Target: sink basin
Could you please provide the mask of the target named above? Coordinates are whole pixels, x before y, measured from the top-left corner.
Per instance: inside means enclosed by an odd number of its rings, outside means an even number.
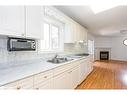
[[[58,64],[66,62],[73,60],[72,58],[54,58],[50,60],[47,61],[55,64]]]
[[[89,54],[84,53],[82,54],[77,54],[74,56],[88,56]]]

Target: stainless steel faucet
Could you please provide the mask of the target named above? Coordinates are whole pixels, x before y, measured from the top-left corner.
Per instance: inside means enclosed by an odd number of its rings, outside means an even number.
[[[56,54],[53,59],[56,59],[58,56],[58,54]]]

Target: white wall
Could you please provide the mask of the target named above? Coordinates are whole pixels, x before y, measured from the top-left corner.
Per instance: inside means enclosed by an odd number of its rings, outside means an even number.
[[[127,61],[127,46],[124,45],[123,42],[124,39],[127,38],[127,37],[113,37],[111,40],[112,43],[111,56],[112,54],[111,59],[116,60],[118,60]]]
[[[91,33],[87,33],[87,39],[90,40],[94,40],[95,39],[93,35]]]
[[[111,59],[111,38],[109,37],[97,37],[96,35],[95,40],[95,51],[94,56],[95,54],[95,60],[100,60],[100,51],[109,51],[109,59]]]
[[[111,38],[109,37],[95,37],[95,48],[110,48],[111,46]]]
[[[124,39],[127,38],[127,37],[121,37],[123,36],[119,37],[96,37],[95,40],[95,60],[99,60],[99,52],[104,50],[105,51],[109,51],[110,53],[109,57],[110,57],[111,60],[116,60],[127,61],[127,46],[124,45],[123,42]]]

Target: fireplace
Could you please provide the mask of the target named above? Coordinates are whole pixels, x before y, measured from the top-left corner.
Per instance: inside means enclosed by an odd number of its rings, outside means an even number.
[[[100,60],[109,60],[109,51],[100,51]]]

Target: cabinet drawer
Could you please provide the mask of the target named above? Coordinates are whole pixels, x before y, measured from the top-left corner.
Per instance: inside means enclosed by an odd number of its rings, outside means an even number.
[[[17,89],[17,82],[12,82],[14,83],[11,83],[1,86],[0,89]]]
[[[34,85],[40,84],[42,82],[47,80],[48,79],[52,78],[53,77],[53,73],[52,72],[54,71],[50,70],[52,71],[47,71],[43,73],[38,74],[34,76]]]
[[[81,64],[81,62],[85,62],[89,59],[86,58],[79,61]]]
[[[60,67],[54,69],[54,76],[58,75],[66,71],[79,65],[79,62],[77,61],[73,62],[72,62],[66,65],[66,63],[64,66],[60,66]]]
[[[29,77],[29,78],[22,79],[14,82],[12,83],[7,84],[1,87],[0,88],[1,89],[18,89],[16,90],[21,89],[32,89],[33,87],[33,77]]]
[[[38,83],[40,84],[35,84],[34,87],[34,89],[38,90],[41,89],[52,89],[53,87],[53,83],[52,79],[52,78],[45,81]]]
[[[22,79],[18,81],[17,82],[17,89],[32,89],[33,87],[33,76],[31,77],[27,77],[29,78]]]
[[[71,68],[73,68],[77,66],[79,66],[80,62],[78,61],[76,61],[71,64],[70,65]]]
[[[71,62],[69,65],[66,65],[55,68],[53,72],[54,72],[53,76],[56,76],[70,69],[72,67],[70,66]]]

